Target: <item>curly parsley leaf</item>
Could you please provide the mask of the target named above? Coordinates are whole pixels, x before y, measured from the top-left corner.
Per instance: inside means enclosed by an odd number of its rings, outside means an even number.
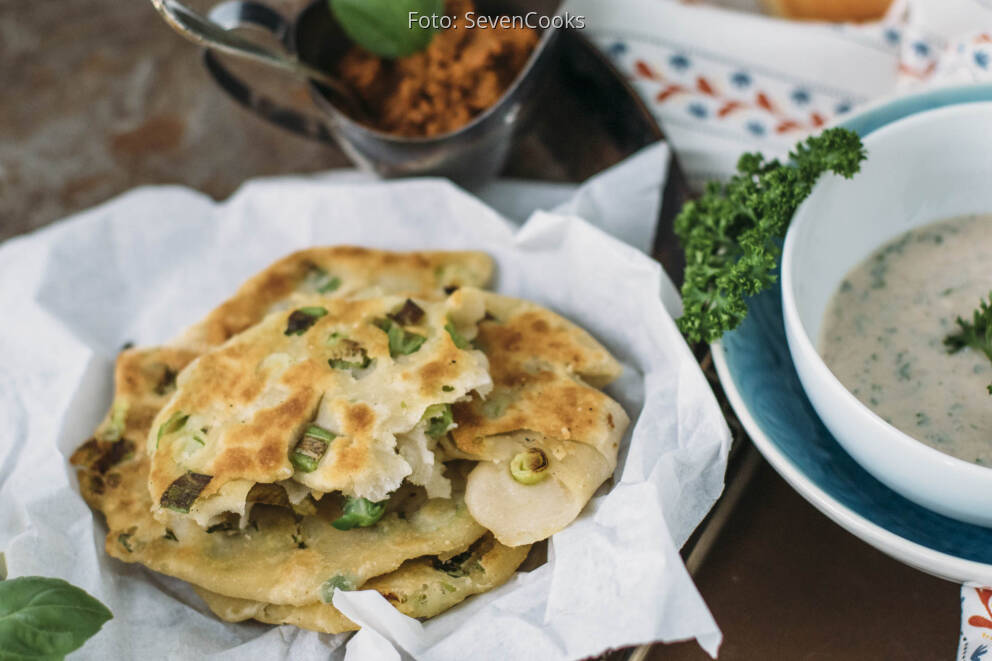
[[[16,659],[60,659],[81,646],[112,618],[112,614],[104,605],[84,591],[60,579],[34,576],[26,576],[0,582],[0,657],[6,658],[5,653]]]
[[[942,342],[949,353],[955,353],[966,347],[969,347],[984,354],[992,362],[992,291],[987,300],[981,300],[978,307],[973,313],[971,322],[965,321],[960,315],[956,320],[958,330],[947,335]],[[988,385],[988,390],[992,395],[992,385]]]
[[[685,251],[686,263],[683,289],[683,315],[678,321],[680,331],[691,341],[714,341],[740,324],[747,314],[746,299],[768,288],[775,280],[774,271],[781,251],[780,243],[798,206],[810,193],[819,177],[829,171],[850,179],[859,170],[866,153],[857,133],[834,127],[797,145],[786,163],[765,159],[761,154],[749,153],[740,157],[735,175],[726,183],[710,182],[701,197],[686,204],[675,220],[675,231]]]

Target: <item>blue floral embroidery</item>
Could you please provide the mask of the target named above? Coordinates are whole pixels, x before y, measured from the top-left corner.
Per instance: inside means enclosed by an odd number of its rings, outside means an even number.
[[[971,655],[970,657],[970,661],[978,661],[987,653],[987,648],[985,644],[979,644]]]
[[[901,39],[901,35],[899,31],[893,28],[889,28],[884,31],[884,37],[890,44],[895,45],[899,43]]]
[[[912,47],[914,52],[921,57],[927,57],[930,52],[930,48],[928,44],[922,41],[918,41],[913,43]]]
[[[628,48],[626,44],[618,41],[610,45],[607,50],[608,50],[609,54],[615,57],[622,55],[627,52]]]
[[[976,51],[973,56],[975,64],[979,67],[983,69],[988,69],[989,60],[989,56],[987,52],[981,51]]]
[[[730,79],[733,85],[740,88],[747,88],[752,82],[751,75],[745,71],[739,71],[732,74]]]
[[[851,110],[852,106],[850,101],[842,101],[836,105],[835,110],[836,114],[843,114],[848,112]]]
[[[801,88],[794,89],[791,94],[791,97],[794,103],[798,105],[804,105],[810,102],[810,94],[807,89]]]
[[[675,69],[681,71],[687,69],[691,64],[690,58],[683,54],[676,54],[671,56],[668,61],[670,66]]]
[[[707,117],[709,113],[708,109],[703,104],[699,103],[693,103],[688,106],[688,112],[696,118],[703,119]]]
[[[756,136],[764,136],[766,132],[765,126],[759,122],[755,121],[751,121],[746,124],[746,129],[752,134]]]

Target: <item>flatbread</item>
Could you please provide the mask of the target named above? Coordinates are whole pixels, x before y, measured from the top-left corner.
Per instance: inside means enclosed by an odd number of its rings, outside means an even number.
[[[400,612],[414,618],[429,618],[447,610],[473,595],[491,590],[506,582],[527,557],[530,546],[509,547],[499,544],[488,534],[464,553],[444,561],[436,557],[408,560],[396,571],[371,579],[361,589],[377,590]],[[329,603],[320,602],[304,606],[283,606],[227,597],[196,588],[197,592],[217,616],[226,621],[237,622],[252,619],[271,624],[291,624],[305,629],[332,634],[356,630],[360,628]]]
[[[489,293],[485,294],[488,319],[480,324],[477,342],[489,359],[494,388],[486,398],[476,397],[453,407],[456,426],[443,444],[448,455],[481,461],[469,475],[465,497],[470,513],[502,543],[513,546],[547,538],[570,523],[615,469],[619,444],[630,421],[620,404],[589,383],[604,385],[620,374],[621,367],[605,348],[584,331],[558,315],[532,303]],[[517,454],[537,452],[546,462],[546,477],[533,484],[523,484],[511,475],[510,463]]]
[[[397,447],[397,434],[407,434],[429,451],[427,432],[432,426],[428,407],[446,407],[474,393],[484,397],[491,386],[485,354],[468,346],[485,311],[480,290],[463,288],[449,298],[438,301],[389,296],[366,299],[292,297],[290,308],[275,313],[194,361],[178,378],[176,393],[157,415],[147,440],[152,459],[149,486],[156,515],[166,521],[181,516],[193,517],[203,528],[215,524],[227,511],[245,515],[249,491],[257,484],[271,484],[292,479],[310,489],[315,496],[336,491],[375,502],[384,500],[414,469]],[[314,423],[325,436],[316,458],[305,468],[290,458]],[[438,438],[446,429],[433,432]]]
[[[73,455],[84,499],[107,516],[109,555],[192,582],[221,617],[287,623],[332,633],[355,626],[325,601],[337,586],[379,588],[403,613],[426,618],[507,580],[526,555],[529,542],[545,538],[569,524],[615,467],[617,447],[629,420],[620,406],[597,389],[618,376],[621,366],[588,333],[538,305],[472,289],[489,282],[492,260],[480,253],[388,253],[347,247],[311,249],[284,258],[247,282],[238,293],[167,347],[124,351],[117,360],[114,404],[94,436]],[[361,394],[394,438],[389,461],[370,459],[371,466],[402,460],[407,481],[390,495],[385,516],[373,527],[341,531],[329,524],[340,515],[342,498],[334,481],[348,473],[350,452],[330,450],[310,476],[265,474],[266,483],[239,476],[214,485],[216,493],[255,507],[240,525],[225,515],[196,519],[171,513],[156,520],[152,496],[148,439],[179,410],[180,389],[199,364],[216,360],[229,345],[277,356],[257,361],[262,372],[284,374],[327,345],[333,319],[368,319],[371,313],[393,313],[410,297],[423,309],[443,310],[456,334],[438,332],[439,316],[430,316],[422,334],[441,345],[438,355],[470,355],[490,373],[496,388],[488,396],[474,369],[464,381],[397,376],[411,370],[393,369],[390,380],[373,388],[365,370],[350,370],[343,388]],[[537,449],[547,458],[546,479],[523,485],[512,477],[508,467],[519,453]],[[353,421],[333,398],[319,398],[308,418],[347,437]],[[436,449],[423,415],[426,404],[451,403],[455,423]],[[441,577],[435,564],[472,547],[483,573]],[[285,336],[291,314],[303,306],[328,309],[300,335]],[[387,364],[388,341],[368,335],[366,354]],[[259,332],[274,344],[260,348],[239,339],[242,333]],[[413,413],[394,413],[395,399],[410,406],[407,397],[416,404]],[[395,475],[385,469],[372,483],[395,484]],[[202,431],[192,413],[181,427]],[[161,439],[179,448],[177,429]],[[280,468],[291,446],[283,440]],[[203,401],[217,400],[201,385]],[[486,541],[487,527],[499,541]],[[321,335],[325,346],[314,346]]]
[[[351,246],[312,247],[293,253],[277,261],[245,282],[232,297],[210,312],[205,319],[186,330],[170,344],[201,353],[226,341],[231,337],[257,323],[294,293],[313,294],[345,298],[369,298],[383,295],[444,296],[457,287],[486,287],[492,279],[493,265],[491,257],[482,252],[456,251],[390,252]]]
[[[172,349],[128,350],[119,356],[116,373],[117,401],[131,402],[119,439],[111,440],[114,415],[108,416],[94,437],[75,452],[70,461],[80,467],[80,488],[87,502],[104,513],[109,530],[106,546],[108,554],[126,562],[138,562],[154,570],[226,595],[278,604],[302,605],[321,600],[329,582],[336,579],[357,586],[375,576],[396,570],[406,559],[462,551],[486,532],[470,517],[463,501],[460,472],[451,470],[454,489],[450,499],[426,499],[421,488],[398,489],[387,506],[387,514],[373,527],[339,531],[330,524],[340,515],[340,498],[324,498],[313,515],[302,516],[285,507],[256,505],[249,526],[242,531],[236,524],[222,524],[206,531],[190,520],[171,527],[153,518],[147,483],[149,460],[141,443],[130,440],[146,436],[148,416],[129,413],[150,411],[163,396],[156,391],[158,372],[178,368],[188,355]]]

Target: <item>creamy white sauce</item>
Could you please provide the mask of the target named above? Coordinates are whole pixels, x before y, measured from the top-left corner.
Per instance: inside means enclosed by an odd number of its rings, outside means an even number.
[[[913,230],[885,245],[848,273],[830,302],[821,327],[820,352],[829,368],[856,397],[889,423],[923,443],[964,460],[992,466],[992,399],[987,388],[992,381],[992,365],[983,353],[966,348],[951,356],[942,344],[945,337],[957,328],[955,320],[959,315],[969,320],[979,303],[992,289],[992,214],[946,220]]]

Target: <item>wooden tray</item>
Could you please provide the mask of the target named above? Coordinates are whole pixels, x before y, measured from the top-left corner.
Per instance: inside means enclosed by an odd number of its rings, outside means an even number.
[[[594,45],[575,31],[564,31],[556,67],[540,101],[541,115],[531,119],[530,129],[518,139],[505,172],[507,176],[541,180],[582,181],[653,143],[664,139],[664,133],[644,103],[622,75]],[[700,345],[695,352],[735,436],[729,459],[724,493],[680,551],[691,574],[698,570],[760,463],[760,459],[746,438],[724,395],[706,346]],[[681,285],[685,259],[673,231],[674,218],[690,195],[677,159],[673,158],[666,183],[653,246],[653,254],[677,285]],[[638,661],[645,657],[650,646],[643,645],[602,655],[601,659]]]

